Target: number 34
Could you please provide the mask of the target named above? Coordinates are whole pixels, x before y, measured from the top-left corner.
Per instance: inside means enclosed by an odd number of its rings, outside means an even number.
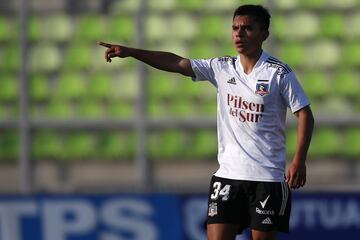
[[[219,196],[223,198],[222,199],[223,201],[227,201],[229,198],[230,191],[231,187],[231,185],[225,185],[222,189],[221,186],[221,182],[214,182],[213,187],[213,195],[212,193],[210,197],[213,201],[214,200],[218,199]]]

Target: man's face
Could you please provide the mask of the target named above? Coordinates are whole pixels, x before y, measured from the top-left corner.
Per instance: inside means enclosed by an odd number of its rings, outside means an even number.
[[[232,40],[235,48],[239,54],[247,55],[251,55],[258,52],[261,48],[263,41],[268,37],[268,32],[266,29],[262,29],[258,23],[254,21],[253,16],[244,15],[236,16],[233,21],[232,32]]]

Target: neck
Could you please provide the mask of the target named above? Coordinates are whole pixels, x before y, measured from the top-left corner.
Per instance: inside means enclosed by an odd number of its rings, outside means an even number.
[[[251,54],[240,54],[240,61],[243,67],[245,73],[247,74],[251,73],[255,65],[259,59],[262,53],[262,49],[259,49],[259,50]]]

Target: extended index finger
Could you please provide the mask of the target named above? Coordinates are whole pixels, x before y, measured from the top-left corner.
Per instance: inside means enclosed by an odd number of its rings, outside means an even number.
[[[112,47],[112,44],[107,43],[103,42],[98,42],[98,44],[105,47],[110,48]]]

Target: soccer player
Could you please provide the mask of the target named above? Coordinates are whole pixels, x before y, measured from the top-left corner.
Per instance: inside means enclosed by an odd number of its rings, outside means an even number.
[[[251,240],[272,240],[276,239],[277,232],[288,232],[291,203],[291,197],[290,188],[295,189],[302,187],[306,181],[306,166],[305,162],[308,149],[311,139],[314,121],[309,101],[291,68],[277,59],[262,50],[262,45],[269,35],[270,13],[260,5],[243,5],[236,9],[233,16],[232,31],[232,41],[239,56],[207,59],[189,59],[167,52],[151,51],[100,42],[99,44],[107,48],[105,58],[109,63],[113,57],[132,57],[161,70],[179,73],[190,77],[195,81],[207,80],[217,88],[217,108],[218,154],[219,168],[212,177],[208,199],[207,235],[209,240],[232,240],[246,228],[251,228]],[[291,109],[297,119],[297,147],[296,152],[286,174],[285,131],[285,126],[287,108]]]

